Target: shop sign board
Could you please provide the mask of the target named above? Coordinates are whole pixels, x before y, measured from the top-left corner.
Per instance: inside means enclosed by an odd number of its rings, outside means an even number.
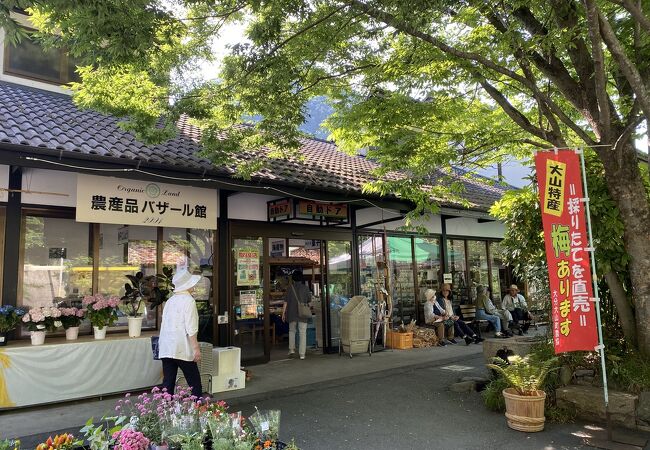
[[[593,351],[598,343],[597,323],[593,298],[593,290],[588,243],[579,157],[574,150],[559,150],[555,152],[538,152],[535,158],[541,208],[552,305],[553,335],[555,353],[574,351]]]
[[[290,219],[293,215],[293,211],[291,199],[287,198],[271,201],[267,203],[267,215],[269,221],[280,221]]]
[[[76,220],[82,222],[109,223],[127,225],[159,226],[204,229],[216,229],[217,217],[217,192],[214,190],[140,180],[136,180],[77,174],[77,187]]]
[[[255,250],[240,249],[236,251],[237,269],[237,286],[259,286],[260,284],[259,270],[260,266],[260,258],[259,251]]]
[[[285,255],[285,249],[286,243],[285,239],[279,239],[275,240],[271,240],[270,243],[270,256],[273,257],[284,257]]]
[[[298,212],[300,216],[312,216],[318,218],[325,218],[339,220],[348,220],[348,204],[334,204],[303,200],[298,200]]]

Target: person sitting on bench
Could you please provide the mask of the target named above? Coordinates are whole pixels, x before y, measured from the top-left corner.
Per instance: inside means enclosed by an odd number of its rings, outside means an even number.
[[[451,297],[452,293],[450,284],[446,283],[443,284],[437,300],[438,304],[445,309],[446,313],[445,319],[449,319],[453,320],[454,332],[455,336],[458,336],[465,340],[467,346],[473,342],[477,344],[481,342],[484,339],[479,338],[476,334],[458,315],[454,314],[452,301]]]
[[[502,333],[502,317],[493,313],[497,312],[495,307],[487,295],[485,287],[479,284],[476,288],[477,297],[476,300],[476,318],[480,320],[487,320],[495,329],[495,337],[499,338],[503,337],[507,337],[507,334]],[[507,329],[507,322],[504,329]]]
[[[519,294],[519,290],[518,285],[514,284],[509,287],[509,293],[505,295],[502,301],[502,307],[510,312],[513,318],[513,327],[519,330],[520,335],[526,334],[529,327],[532,317],[528,310],[528,307],[525,299],[523,295]]]
[[[446,312],[444,308],[441,308],[436,299],[435,291],[431,289],[427,289],[425,292],[426,301],[424,305],[425,326],[435,329],[438,340],[438,346],[444,346],[457,343],[454,338],[454,330],[453,321],[449,321],[445,320]]]

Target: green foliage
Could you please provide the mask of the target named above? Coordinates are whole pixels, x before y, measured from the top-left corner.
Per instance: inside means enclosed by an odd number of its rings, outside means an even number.
[[[499,376],[488,383],[481,394],[487,408],[492,411],[499,412],[505,412],[505,400],[503,396],[502,391],[510,386],[509,382],[502,376]]]
[[[138,272],[134,275],[126,275],[130,282],[124,285],[125,294],[120,300],[125,303],[128,316],[136,317],[141,314],[140,310],[143,302],[148,302],[150,307],[154,309],[165,302],[168,298],[172,288],[172,281],[173,272],[170,267],[163,267],[161,274],[146,276],[141,272]]]
[[[610,354],[606,354],[608,376],[612,387],[628,392],[637,394],[640,392],[650,390],[650,360],[640,355],[636,352],[629,352],[622,355]]]
[[[493,363],[486,366],[497,371],[507,381],[508,385],[516,390],[519,395],[528,396],[535,395],[537,391],[541,389],[548,373],[552,370],[557,363],[557,358],[552,358],[545,361],[539,361],[534,359],[529,356],[522,357],[517,354],[508,358],[508,364],[500,358],[493,358]]]
[[[84,438],[88,443],[91,450],[108,450],[113,447],[114,441],[112,437],[114,433],[121,430],[126,419],[125,417],[106,417],[102,418],[99,424],[95,425],[93,421],[94,420],[91,416],[80,430],[80,432],[84,434]]]
[[[0,439],[0,450],[20,450],[20,444],[21,446],[20,440],[16,439]]]

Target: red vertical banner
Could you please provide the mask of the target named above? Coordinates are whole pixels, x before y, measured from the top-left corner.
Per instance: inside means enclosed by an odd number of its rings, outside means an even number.
[[[577,152],[568,149],[555,152],[538,152],[535,159],[541,209],[552,306],[552,321],[555,353],[584,350],[593,351],[598,343],[597,325],[590,264],[589,246],[584,208],[580,161]]]

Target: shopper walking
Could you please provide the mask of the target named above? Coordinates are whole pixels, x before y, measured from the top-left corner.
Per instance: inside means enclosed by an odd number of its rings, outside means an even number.
[[[202,387],[198,364],[201,360],[200,348],[197,340],[198,326],[198,314],[195,301],[191,294],[193,288],[201,279],[201,275],[192,275],[185,269],[179,269],[173,278],[174,294],[167,300],[163,310],[159,341],[159,356],[162,361],[163,371],[163,386],[170,395],[174,393],[178,369],[180,368],[188,384],[192,390],[192,395],[198,398],[202,397]]]
[[[301,360],[305,359],[306,349],[306,343],[307,319],[300,319],[298,309],[298,302],[308,304],[311,299],[311,294],[308,287],[301,282],[303,277],[301,272],[295,270],[291,276],[291,280],[288,287],[283,306],[282,316],[282,320],[289,323],[289,356],[295,355],[295,337],[297,328],[299,333],[299,355]]]

